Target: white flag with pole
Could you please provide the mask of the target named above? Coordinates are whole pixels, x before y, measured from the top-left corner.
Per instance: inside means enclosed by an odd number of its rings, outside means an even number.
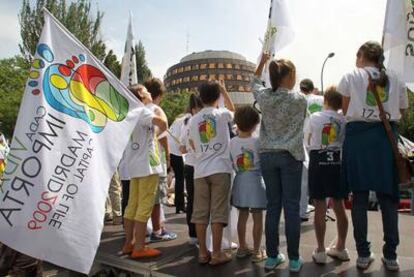
[[[262,53],[267,53],[273,57],[274,57],[276,53],[285,47],[293,41],[295,36],[294,28],[293,28],[289,10],[288,5],[286,0],[271,0],[268,23],[264,38],[262,49]],[[268,74],[268,66],[266,66],[263,72],[261,79],[265,81],[267,86],[270,86]]]
[[[0,242],[22,253],[78,272],[89,273],[99,244],[103,225],[106,198],[111,177],[114,173],[140,114],[144,107],[114,75],[53,16],[45,9],[43,28],[29,74],[14,134],[2,185],[0,189]]]
[[[126,40],[124,54],[122,61],[121,70],[121,82],[127,86],[138,83],[138,80],[136,64],[135,39],[133,29],[133,17],[131,11],[130,14],[129,21]]]
[[[385,53],[387,69],[394,71],[407,85],[412,91],[414,88],[414,0],[388,0],[385,18],[383,37],[383,45]]]

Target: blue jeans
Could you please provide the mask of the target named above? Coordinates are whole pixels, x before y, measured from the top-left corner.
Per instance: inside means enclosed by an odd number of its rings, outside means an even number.
[[[299,213],[300,205],[301,187],[302,161],[298,161],[287,151],[282,152],[269,152],[260,154],[261,168],[266,187],[267,202],[267,210],[265,223],[266,245],[266,250],[269,257],[275,258],[279,253],[279,226],[282,206],[284,210],[285,222],[285,233],[287,240],[288,259],[295,260],[299,258],[300,226],[301,222]]]
[[[378,201],[381,209],[383,226],[383,239],[385,243],[383,247],[383,254],[385,258],[393,260],[397,258],[396,249],[399,243],[398,218],[398,199],[386,194],[377,193]],[[368,208],[369,192],[353,192],[352,213],[352,218],[354,229],[354,237],[358,254],[361,257],[369,257],[371,253],[370,250],[370,243],[367,239],[368,225],[367,212]]]

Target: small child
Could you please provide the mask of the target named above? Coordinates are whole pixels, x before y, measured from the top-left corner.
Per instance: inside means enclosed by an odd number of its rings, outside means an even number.
[[[258,137],[254,137],[253,135],[260,121],[259,113],[251,106],[243,106],[235,110],[235,120],[238,130],[238,136],[233,138],[230,143],[230,154],[236,174],[233,185],[232,192],[232,205],[239,210],[239,214],[237,227],[239,242],[239,248],[237,252],[237,258],[243,258],[252,255],[252,262],[256,263],[263,261],[267,257],[263,250],[260,248],[263,230],[263,212],[266,208],[267,203],[265,185],[260,171],[259,148],[259,142]],[[254,225],[253,226],[253,234],[254,248],[253,252],[247,247],[246,240],[246,224],[249,216],[249,212],[252,213]]]
[[[314,222],[318,248],[314,251],[312,256],[315,263],[324,265],[327,261],[327,255],[342,261],[349,261],[349,254],[345,246],[348,227],[348,220],[345,211],[344,201],[348,196],[348,190],[341,180],[340,176],[341,166],[341,149],[344,139],[346,121],[344,116],[338,112],[342,106],[342,96],[336,91],[336,87],[329,87],[324,95],[324,111],[312,114],[309,121],[308,139],[310,152],[309,175],[309,184],[310,198],[313,199],[315,207],[315,217]],[[325,250],[325,246],[324,242],[326,227],[325,219],[327,207],[326,198],[332,198],[333,202],[333,207],[337,220],[337,238],[336,245]]]
[[[229,204],[231,181],[232,166],[229,157],[229,144],[230,140],[229,123],[233,121],[233,116],[234,106],[224,86],[224,83],[220,83],[210,81],[203,84],[199,87],[200,97],[204,106],[202,110],[191,118],[190,125],[190,144],[198,156],[194,168],[194,208],[192,217],[192,221],[196,226],[196,231],[199,244],[199,255],[198,260],[200,264],[218,265],[231,261],[231,256],[221,250],[221,246],[223,233],[223,228],[228,224]],[[206,229],[211,220],[213,243],[213,252],[211,256],[207,249],[206,242]],[[227,108],[218,108],[220,95],[222,95]]]
[[[159,180],[159,176],[162,172],[162,169],[156,134],[154,128],[156,125],[163,133],[167,128],[167,123],[165,119],[154,114],[151,110],[146,107],[142,107],[138,122],[131,136],[131,140],[126,151],[126,158],[130,180],[129,197],[124,216],[124,227],[126,235],[126,241],[122,250],[122,254],[131,254],[131,258],[142,258],[158,256],[162,252],[145,246],[146,227],[154,206]],[[145,105],[153,101],[145,86],[140,85],[133,85],[130,89],[133,94]]]

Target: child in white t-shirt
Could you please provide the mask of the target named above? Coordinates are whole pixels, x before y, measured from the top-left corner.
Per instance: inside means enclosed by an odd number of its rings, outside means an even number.
[[[230,140],[229,123],[233,121],[233,116],[234,106],[224,86],[224,83],[210,82],[205,82],[199,89],[201,99],[203,103],[204,107],[200,112],[193,116],[190,122],[190,143],[192,147],[197,155],[197,159],[194,168],[194,176],[195,180],[194,191],[194,208],[192,217],[192,221],[196,226],[196,231],[199,244],[199,263],[204,264],[210,262],[211,265],[216,265],[231,261],[231,256],[221,251],[221,245],[223,229],[228,223],[229,206],[232,166],[229,157],[229,144]],[[213,243],[213,252],[211,258],[207,249],[206,242],[206,229],[211,220]],[[225,104],[228,108],[217,108],[220,96],[223,96]]]
[[[166,120],[159,116],[156,116],[149,108],[143,107],[140,115],[139,120],[131,136],[131,140],[128,145],[130,148],[125,151],[129,177],[131,178],[130,185],[128,204],[125,211],[124,220],[124,225],[126,236],[126,241],[122,250],[122,254],[131,254],[131,258],[142,258],[158,256],[162,252],[145,246],[145,239],[147,222],[151,215],[155,200],[159,180],[159,176],[162,172],[159,149],[154,129],[156,125],[162,132],[166,130],[167,126]],[[145,104],[147,104],[152,101],[151,96],[147,91],[145,87],[141,85],[136,85],[130,88],[131,92],[140,100]]]
[[[344,199],[347,198],[349,192],[347,187],[341,180],[340,176],[341,172],[341,149],[344,139],[346,121],[344,116],[338,113],[342,106],[342,97],[335,87],[329,87],[324,95],[324,110],[311,115],[308,126],[308,143],[310,151],[309,174],[308,178],[310,199],[312,199],[315,207],[315,215],[314,224],[318,247],[313,253],[313,259],[316,264],[325,264],[327,260],[327,255],[345,261],[349,260],[349,256],[348,251],[345,247],[348,225],[348,221],[344,205]],[[327,207],[326,198],[332,198],[334,211],[337,219],[337,232],[338,232],[336,245],[326,250],[324,242],[326,226],[325,219]]]
[[[239,238],[239,248],[237,252],[237,258],[243,258],[252,255],[252,261],[256,263],[262,261],[267,257],[264,251],[260,248],[263,230],[263,212],[266,208],[267,202],[265,185],[260,170],[259,147],[259,142],[258,137],[252,136],[260,121],[259,113],[252,106],[242,106],[235,111],[235,121],[238,131],[238,136],[233,138],[230,142],[230,155],[236,175],[233,184],[231,201],[232,205],[239,210],[239,214],[237,227]],[[246,241],[246,225],[250,213],[252,213],[254,225],[253,226],[253,234],[254,248],[252,252],[248,247]]]

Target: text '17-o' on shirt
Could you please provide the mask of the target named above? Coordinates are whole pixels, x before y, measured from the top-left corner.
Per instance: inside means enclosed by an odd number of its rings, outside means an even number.
[[[344,116],[332,110],[323,110],[325,111],[313,113],[309,119],[308,129],[304,132],[311,136],[309,146],[309,150],[317,150],[329,148],[341,148],[344,141],[345,135],[345,131],[346,121]],[[307,140],[309,137],[304,138]]]
[[[259,146],[259,141],[258,137],[252,136],[251,137],[245,138],[235,137],[231,139],[230,144],[230,154],[231,160],[233,164],[233,167],[236,173],[240,173],[250,171],[260,171]]]
[[[155,115],[151,110],[146,107],[142,107],[140,112],[139,119],[132,133],[131,138],[125,153],[125,161],[127,165],[127,170],[130,178],[136,178],[148,176],[156,174],[162,174],[163,168],[161,164],[159,147],[153,124],[152,122]]]
[[[232,167],[229,155],[229,144],[230,140],[229,123],[233,121],[233,113],[225,108],[221,108],[205,107],[198,113],[191,118],[190,123],[190,134],[189,136],[194,145],[197,156],[197,160],[194,167],[194,178],[201,178],[220,173],[232,173]]]
[[[369,73],[372,79],[377,79],[380,77],[380,73],[378,69],[374,67],[366,67],[364,68],[358,68],[344,76],[337,87],[338,92],[346,97],[350,97],[350,102],[346,116],[347,122],[360,121],[372,122],[380,121],[379,114],[379,110],[373,94],[368,88],[369,84]],[[389,80],[387,85],[385,88],[377,87],[377,90],[384,107],[384,109],[390,116],[390,121],[399,121],[401,117],[400,109],[408,109],[408,98],[405,86],[396,76],[393,72],[387,70],[387,75]]]

